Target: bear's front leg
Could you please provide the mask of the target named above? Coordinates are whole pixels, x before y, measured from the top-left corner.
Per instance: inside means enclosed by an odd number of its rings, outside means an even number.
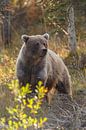
[[[55,85],[53,83],[50,87],[51,89],[48,88],[50,86],[47,86],[47,79],[48,81],[47,76],[48,78],[46,71],[45,72],[44,70],[40,72],[37,76],[37,83],[38,81],[42,81],[42,82],[44,86],[45,87],[48,89],[47,93],[45,97],[48,103],[48,105],[50,105],[54,96],[57,91]]]
[[[17,76],[19,82],[19,86],[21,89],[22,86],[26,86],[27,83],[30,83],[29,76],[27,76],[27,75],[24,71],[20,70],[19,69]]]
[[[53,86],[47,94],[47,97],[48,105],[51,105],[53,99],[57,91],[56,87]]]
[[[41,70],[36,76],[37,82],[38,84],[38,81],[42,81],[43,84],[46,88],[47,78],[47,73],[45,69]]]

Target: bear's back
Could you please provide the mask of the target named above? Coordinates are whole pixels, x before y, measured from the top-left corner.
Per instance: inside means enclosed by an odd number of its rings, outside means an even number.
[[[48,51],[47,58],[47,62],[50,61],[53,66],[53,68],[54,66],[56,71],[56,69],[61,72],[61,70],[62,72],[65,66],[64,62],[63,61],[60,57],[59,54],[57,54],[51,50],[49,48]]]

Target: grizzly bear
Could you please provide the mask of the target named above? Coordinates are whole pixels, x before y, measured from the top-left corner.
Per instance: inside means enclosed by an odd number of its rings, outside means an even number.
[[[50,104],[51,101],[54,93],[55,93],[57,89],[59,93],[62,93],[67,94],[70,96],[72,96],[71,82],[70,77],[68,70],[66,66],[60,57],[56,53],[49,49],[48,50],[48,46],[49,34],[46,33],[42,35],[36,35],[30,36],[26,35],[22,35],[21,39],[22,39],[23,44],[18,56],[16,66],[16,71],[17,77],[21,86],[25,86],[28,83],[30,83],[32,87],[32,91],[34,92],[35,91],[35,87],[38,81],[41,80],[43,83],[46,88],[47,86],[48,91],[47,96],[48,103]]]

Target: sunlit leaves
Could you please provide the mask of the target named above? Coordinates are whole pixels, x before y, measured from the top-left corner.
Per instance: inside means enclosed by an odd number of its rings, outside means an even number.
[[[42,127],[43,126],[43,122],[44,124],[47,120],[46,116],[45,118],[40,118],[39,122],[38,126],[39,124],[39,127]]]
[[[9,84],[8,85],[9,89],[14,92],[16,89],[17,93],[16,91],[14,99],[15,104],[14,107],[11,107],[7,108],[7,110],[10,116],[9,117],[7,120],[7,121],[6,120],[5,118],[2,118],[0,122],[1,122],[1,124],[5,125],[5,122],[7,122],[8,122],[8,125],[6,129],[9,130],[14,130],[12,129],[18,130],[20,128],[26,129],[32,126],[34,128],[38,128],[43,127],[43,125],[47,120],[47,118],[45,117],[42,118],[42,113],[40,118],[39,114],[40,116],[39,111],[41,108],[41,106],[42,102],[45,95],[46,95],[47,89],[44,87],[42,82],[40,81],[39,80],[37,87],[36,85],[36,90],[35,90],[36,92],[33,97],[30,96],[32,92],[31,87],[29,83],[25,86],[22,86],[20,89],[19,85],[18,80],[14,80]],[[26,95],[28,94],[28,96],[26,99]],[[27,113],[28,111],[28,115]]]
[[[37,87],[36,85],[37,90],[36,91],[38,94],[38,98],[41,99],[42,99],[47,91],[47,87],[46,90],[44,86],[43,86],[41,81],[39,81]]]

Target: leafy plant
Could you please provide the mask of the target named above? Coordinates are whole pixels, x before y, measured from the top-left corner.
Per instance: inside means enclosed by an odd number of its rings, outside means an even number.
[[[7,120],[5,118],[1,118],[1,122],[0,120],[2,126],[6,126],[6,121],[7,123],[7,125],[6,130],[18,130],[20,128],[25,129],[31,127],[34,129],[34,128],[38,128],[43,127],[43,125],[47,120],[47,118],[45,117],[40,116],[39,114],[41,111],[40,112],[42,102],[45,95],[47,91],[47,89],[43,86],[41,81],[39,81],[37,86],[36,87],[36,95],[35,93],[33,97],[31,97],[32,92],[31,87],[32,86],[28,83],[26,86],[22,86],[22,88],[19,88],[19,85],[18,80],[14,80],[11,82],[12,83],[8,85],[10,90],[14,92],[15,96],[14,97],[14,103],[15,103],[14,107],[11,107],[7,108],[7,110],[10,116],[9,117]],[[28,94],[28,96],[26,99],[26,95]]]

